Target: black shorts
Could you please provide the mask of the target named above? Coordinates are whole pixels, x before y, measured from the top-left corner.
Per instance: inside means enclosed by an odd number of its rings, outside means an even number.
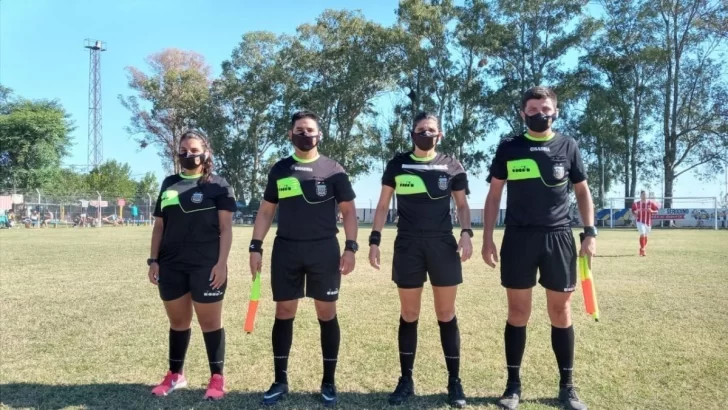
[[[163,301],[172,301],[190,293],[193,301],[199,303],[212,303],[222,301],[227,285],[227,281],[218,289],[212,289],[210,278],[213,266],[205,267],[192,266],[186,267],[172,266],[162,263],[159,268],[159,276],[158,285],[160,296]]]
[[[578,255],[572,230],[568,227],[547,229],[538,229],[514,227],[506,227],[500,252],[501,274],[502,286],[513,289],[530,289],[536,285],[537,269],[541,275],[538,281],[545,289],[560,292],[573,292],[576,286],[577,274],[576,268]]]
[[[433,237],[420,237],[398,234],[395,240],[394,247],[392,281],[400,288],[406,289],[421,288],[427,280],[428,273],[432,286],[442,287],[459,285],[462,281],[462,269],[460,255],[457,251],[459,245],[452,234]]]
[[[337,301],[341,282],[340,261],[340,245],[336,237],[310,241],[295,241],[276,237],[273,246],[271,260],[271,283],[274,302],[300,299],[304,297],[304,284],[305,286],[305,296],[317,300],[330,302]]]

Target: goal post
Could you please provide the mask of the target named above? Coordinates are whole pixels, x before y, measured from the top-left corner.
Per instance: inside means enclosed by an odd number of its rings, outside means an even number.
[[[652,228],[686,228],[711,229],[728,228],[728,210],[720,207],[720,201],[718,197],[657,197],[648,195],[647,199],[654,201],[659,205],[659,210],[653,217]],[[607,208],[597,211],[596,221],[603,226],[613,228],[625,228],[634,227],[635,221],[631,211],[631,204],[641,199],[638,197],[619,197],[608,199],[606,204]],[[665,208],[666,201],[671,203],[670,208]]]

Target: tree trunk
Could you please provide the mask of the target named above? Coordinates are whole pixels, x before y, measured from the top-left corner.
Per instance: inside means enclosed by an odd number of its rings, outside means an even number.
[[[664,208],[671,208],[672,206],[673,186],[675,177],[674,174],[674,170],[671,168],[666,166],[665,171],[665,188],[664,197],[665,195],[664,204]]]
[[[625,151],[623,159],[624,181],[624,197],[626,198],[630,197],[631,180],[630,163],[631,154],[630,144],[630,140],[628,136],[625,140]],[[625,199],[624,204],[625,208],[631,206],[628,199]]]

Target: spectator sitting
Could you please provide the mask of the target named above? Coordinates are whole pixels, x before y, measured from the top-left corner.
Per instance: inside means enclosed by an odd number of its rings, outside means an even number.
[[[42,222],[41,223],[41,227],[46,226],[46,227],[50,225],[49,224],[53,219],[53,213],[48,209],[47,209],[43,216]]]
[[[112,214],[112,215],[102,218],[102,220],[104,224],[108,224],[116,226],[120,226],[121,225],[121,221],[119,217],[115,214]]]

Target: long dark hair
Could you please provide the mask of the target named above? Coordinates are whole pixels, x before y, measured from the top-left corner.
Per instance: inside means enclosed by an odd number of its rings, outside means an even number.
[[[210,182],[214,170],[213,153],[207,138],[203,133],[197,130],[189,130],[184,132],[180,138],[180,145],[185,139],[192,138],[200,140],[205,150],[205,154],[202,163],[203,174],[200,179],[200,183],[205,183]]]

